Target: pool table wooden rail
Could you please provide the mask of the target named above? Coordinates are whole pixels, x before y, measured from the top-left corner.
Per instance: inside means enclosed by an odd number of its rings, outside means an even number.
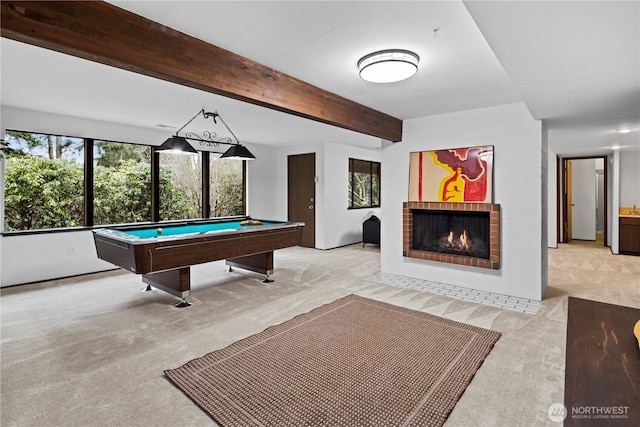
[[[263,229],[257,234],[253,229],[233,234],[212,234],[202,237],[196,237],[179,240],[158,241],[138,244],[125,243],[99,234],[94,234],[96,248],[99,258],[112,263],[137,274],[145,274],[164,270],[180,268],[203,263],[261,253],[298,245],[303,227],[285,228]]]
[[[127,240],[108,230],[94,230],[94,240],[98,257],[134,273],[143,275],[143,282],[147,284],[182,298],[182,302],[177,306],[185,306],[189,305],[184,298],[190,294],[190,266],[225,259],[227,265],[266,274],[266,282],[270,281],[269,276],[273,271],[273,250],[299,245],[304,223],[289,223],[285,225],[247,227],[246,229],[189,235]]]

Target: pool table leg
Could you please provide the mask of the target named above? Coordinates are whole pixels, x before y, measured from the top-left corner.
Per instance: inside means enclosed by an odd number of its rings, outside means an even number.
[[[179,307],[186,307],[192,305],[184,298],[190,295],[190,266],[178,269],[170,270],[153,273],[143,274],[142,278],[143,282],[147,284],[146,290],[150,290],[150,287],[154,287],[178,297],[182,300],[174,306]]]
[[[264,274],[267,276],[263,281],[265,283],[270,283],[274,281],[270,278],[270,274],[273,273],[273,251],[249,255],[228,259],[225,261],[229,271],[233,271],[232,268],[235,267],[239,268]]]
[[[187,302],[185,298],[181,298],[181,301],[178,303],[174,305],[174,306],[178,308],[182,308],[191,306],[191,303]]]

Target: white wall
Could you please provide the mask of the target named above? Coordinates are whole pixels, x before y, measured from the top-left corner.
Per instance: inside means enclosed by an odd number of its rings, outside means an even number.
[[[610,237],[611,245],[611,251],[615,254],[619,254],[619,220],[620,194],[620,178],[621,174],[620,167],[620,152],[616,150],[612,154],[609,159],[610,163],[611,189],[611,214],[610,219],[611,239]]]
[[[558,239],[559,239],[557,226],[558,224],[558,217],[557,213],[558,182],[557,176],[558,172],[557,155],[550,149],[548,149],[547,197],[547,222],[548,228],[547,235],[549,248],[558,248]]]
[[[362,223],[373,214],[382,220],[379,208],[361,209],[348,209],[348,158],[380,162],[381,156],[380,149],[367,149],[332,143],[325,143],[324,181],[324,199],[319,199],[324,208],[323,222],[325,220],[324,236],[321,249],[328,249],[342,246],[362,241]],[[381,174],[385,175],[385,168],[381,166]],[[393,173],[390,169],[389,173]]]
[[[620,207],[633,207],[634,204],[640,211],[640,151],[624,151],[620,153],[620,158],[619,162],[620,166]]]
[[[543,192],[542,185],[543,161],[542,128],[540,121],[533,120],[522,103],[405,120],[403,141],[384,148],[382,152],[383,169],[394,173],[382,173],[382,203],[381,268],[383,272],[425,279],[525,298],[540,300],[548,278],[542,273],[546,248],[542,231],[547,225],[544,220],[542,204]],[[496,271],[407,258],[402,256],[402,203],[408,199],[408,174],[409,152],[416,151],[480,145],[494,145],[494,202],[501,205],[501,269]]]
[[[316,153],[316,174],[317,178],[315,211],[316,215],[316,249],[330,249],[362,241],[362,222],[372,214],[380,216],[380,208],[351,210],[347,209],[348,203],[348,157],[380,162],[381,153],[379,147],[363,148],[328,142],[275,148],[251,149],[260,160],[249,163],[249,215],[273,219],[287,219],[287,156],[292,155],[310,153]],[[271,151],[263,157],[269,161],[262,161],[264,150]],[[264,180],[265,176],[269,176],[271,180]],[[383,166],[382,175],[386,172]]]
[[[541,288],[540,290],[541,300],[547,288],[548,284],[548,269],[549,225],[548,227],[550,206],[554,200],[549,197],[549,160],[550,154],[548,140],[548,130],[545,122],[540,122],[541,130],[541,190],[540,194],[541,210],[542,219],[540,224],[541,236],[540,256],[541,264]]]
[[[617,224],[614,228],[613,204],[614,206],[613,195],[613,173],[619,172],[613,168],[613,154],[611,153],[607,155],[605,161],[607,162],[606,175],[606,179],[607,183],[606,187],[607,195],[607,201],[605,206],[607,218],[607,240],[606,245],[612,248],[612,239],[613,229],[618,228]],[[615,221],[617,221],[617,217],[615,217]]]
[[[22,236],[15,235],[2,237],[2,286],[6,286],[70,276],[107,270],[117,268],[111,264],[98,259],[91,231],[73,231],[71,232],[35,234]]]
[[[247,144],[247,148],[256,156],[256,160],[247,161],[247,214],[255,218],[259,218],[275,220],[287,220],[286,203],[284,213],[281,208],[281,203],[282,191],[273,183],[277,181],[281,169],[286,167],[286,162],[284,164],[279,163],[281,159],[276,148],[271,147]]]

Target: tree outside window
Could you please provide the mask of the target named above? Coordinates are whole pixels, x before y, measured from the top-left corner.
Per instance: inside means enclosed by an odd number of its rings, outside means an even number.
[[[152,221],[152,198],[151,147],[144,145],[15,131],[6,131],[3,151],[5,158],[5,232],[147,222]],[[160,220],[178,220],[202,217],[203,188],[209,192],[212,217],[244,215],[244,161],[219,160],[219,154],[212,153],[207,164],[210,174],[210,182],[202,183],[203,156],[159,153],[159,206]],[[93,191],[85,192],[84,183]]]
[[[349,158],[348,208],[350,209],[380,207],[381,163],[355,159]]]
[[[240,160],[220,159],[221,154],[211,153],[210,160],[210,199],[211,217],[218,217],[244,215],[244,184],[243,180],[244,174],[244,161]]]
[[[75,227],[84,225],[84,140],[80,138],[24,132],[7,131],[5,137],[5,231]]]
[[[151,220],[151,172],[150,159],[151,151],[149,146],[122,143],[107,141],[94,141],[94,224],[99,225],[144,222]]]
[[[160,220],[173,220],[202,218],[202,156],[198,154],[177,154],[166,152],[160,152]]]

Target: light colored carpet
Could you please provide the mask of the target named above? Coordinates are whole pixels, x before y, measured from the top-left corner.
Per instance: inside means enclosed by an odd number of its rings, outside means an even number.
[[[175,298],[157,291],[143,293],[140,277],[121,270],[1,290],[1,356],[0,425],[5,426],[211,426],[212,420],[166,380],[163,370],[210,352],[351,293],[497,331],[503,334],[448,418],[444,426],[504,426],[553,425],[546,412],[551,404],[563,402],[565,339],[567,295],[640,308],[640,257],[610,255],[609,249],[566,245],[549,250],[549,286],[540,311],[534,316],[367,281],[380,268],[378,247],[357,245],[326,251],[293,247],[275,252],[275,283],[263,284],[260,275],[238,271],[226,274],[222,261],[192,268],[193,306],[185,309],[174,308]]]

